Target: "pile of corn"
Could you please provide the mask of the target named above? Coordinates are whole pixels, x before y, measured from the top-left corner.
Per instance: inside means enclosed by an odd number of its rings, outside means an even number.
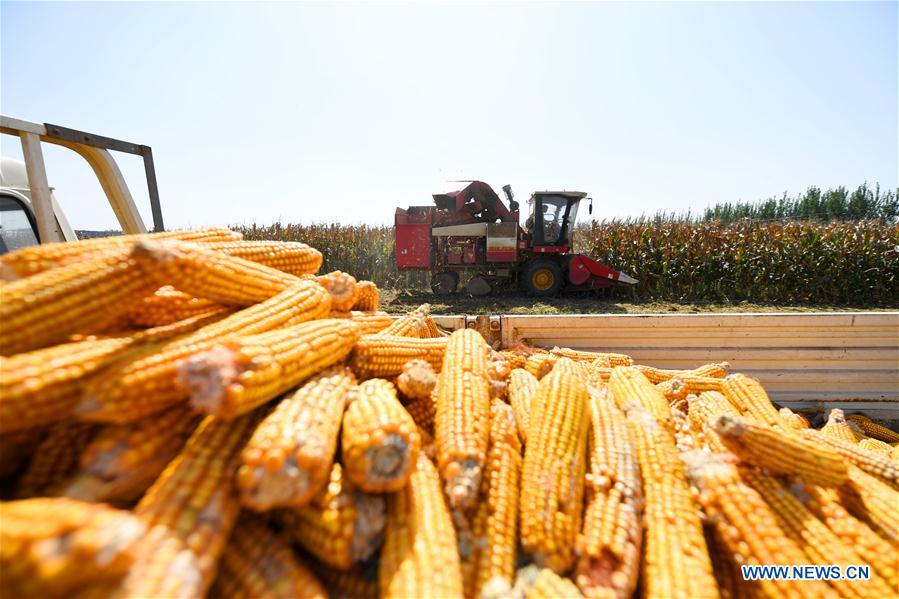
[[[496,352],[474,331],[441,332],[424,306],[394,321],[378,309],[378,288],[339,271],[317,276],[322,254],[301,243],[246,241],[228,230],[208,230],[103,239],[22,249],[0,258],[0,522],[2,597],[574,597],[627,598],[638,592],[660,598],[784,596],[885,597],[899,595],[899,435],[865,418],[834,411],[818,431],[801,414],[776,409],[758,383],[720,363],[680,372],[637,365],[626,355],[519,346]],[[739,566],[757,564],[869,565],[867,581],[743,581]]]

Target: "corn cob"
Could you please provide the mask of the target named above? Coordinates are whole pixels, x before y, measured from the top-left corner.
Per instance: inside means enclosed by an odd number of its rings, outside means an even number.
[[[328,599],[328,594],[311,569],[294,554],[289,544],[269,528],[261,517],[244,512],[240,516],[221,558],[219,570],[209,596],[220,598],[243,599]]]
[[[424,431],[430,438],[429,443],[423,438],[421,439],[422,449],[426,445],[434,442],[434,425],[436,414],[436,398],[432,396],[428,396],[423,398],[409,401],[404,404],[405,409],[415,422],[418,427],[420,432]]]
[[[332,599],[378,599],[377,566],[371,567],[367,565],[354,565],[345,569],[336,568],[316,559],[310,559],[310,564],[315,572],[325,585]]]
[[[703,447],[713,452],[725,452],[729,451],[715,431],[710,425],[710,421],[721,415],[726,415],[738,417],[739,413],[720,392],[710,391],[694,396],[688,396],[688,416],[691,428]]]
[[[638,403],[629,403],[625,409],[627,416],[627,427],[635,443],[643,482],[645,535],[642,562],[642,584],[647,597],[717,597],[718,593],[703,533],[698,508],[688,485],[672,431]]]
[[[526,552],[533,553],[538,565],[549,567],[558,572],[566,572],[573,563],[575,544],[582,520],[582,500],[584,488],[585,457],[590,420],[587,389],[583,382],[566,367],[567,358],[559,358],[559,366],[541,380],[531,408],[528,433],[523,465],[520,508],[521,514],[521,543]]]
[[[431,364],[424,360],[411,360],[402,366],[402,371],[396,379],[396,385],[405,403],[416,400],[430,399],[436,385],[437,377]]]
[[[316,278],[317,282],[327,290],[331,296],[332,300],[332,309],[336,311],[348,311],[352,309],[356,302],[359,293],[357,289],[356,280],[352,275],[339,271],[334,271],[324,275],[320,276]]]
[[[890,455],[891,459],[898,464],[899,464],[899,444],[893,445],[893,449]]]
[[[152,327],[165,325],[180,321],[186,318],[207,312],[218,306],[209,300],[197,298],[166,285],[158,289],[152,294],[141,299],[130,309],[126,315],[129,321],[135,325],[143,327]]]
[[[0,530],[0,569],[3,573],[3,597],[67,597],[83,585],[103,581],[113,581],[124,575],[134,559],[136,544],[144,534],[146,528],[138,519],[128,513],[100,505],[59,498],[37,498],[0,503],[0,514],[3,524]]]
[[[40,442],[43,434],[43,429],[38,427],[0,434],[0,480],[18,474],[24,469],[34,450]]]
[[[241,492],[243,505],[258,511],[265,511],[277,506],[300,506],[309,501],[327,481],[331,471],[347,397],[356,382],[352,374],[346,367],[336,367],[325,370],[310,380],[292,395],[283,399],[256,429],[242,453],[242,464],[237,473],[237,482]]]
[[[524,369],[539,380],[551,372],[558,358],[555,354],[547,353],[538,353],[528,357],[525,364]]]
[[[874,438],[865,438],[858,442],[858,447],[864,450],[882,454],[889,457],[893,451],[893,447],[887,443]]]
[[[739,565],[734,558],[734,554],[729,551],[712,525],[705,523],[704,528],[705,538],[712,564],[721,599],[752,599],[752,592],[748,585],[753,583],[745,582]]]
[[[799,482],[792,486],[793,492],[804,504],[811,511],[832,531],[845,543],[854,548],[866,564],[870,564],[872,569],[892,587],[893,591],[899,593],[899,563],[891,557],[895,552],[894,547],[860,520],[851,515],[841,503],[838,493],[833,489]]]
[[[127,503],[139,498],[159,476],[168,464],[180,451],[199,422],[200,417],[192,413],[187,406],[174,406],[155,417],[130,424],[104,427],[89,443],[79,457],[79,470],[76,476],[57,490],[60,495],[85,501]]]
[[[832,409],[828,415],[826,424],[819,430],[820,434],[829,436],[836,439],[839,439],[851,444],[855,444],[864,437],[859,427],[845,419],[843,411],[839,409]]]
[[[810,427],[808,420],[800,414],[794,412],[788,408],[784,407],[779,410],[779,415],[788,428],[797,430],[806,429]]]
[[[447,338],[431,339],[423,339],[400,336],[386,336],[383,332],[375,335],[363,335],[354,348],[349,362],[350,366],[360,379],[374,378],[392,378],[402,373],[403,365],[411,360],[421,359],[426,361],[435,369],[440,369],[447,345]]]
[[[254,335],[236,337],[189,357],[180,367],[179,383],[190,392],[191,405],[197,411],[230,419],[247,412],[289,390],[320,371],[341,361],[346,357],[359,337],[359,327],[351,321],[336,319],[322,319]]]
[[[346,477],[340,463],[334,463],[330,473],[329,481],[310,502],[301,507],[275,510],[275,518],[282,526],[288,536],[320,560],[336,568],[345,569],[372,556],[381,544],[385,525],[385,502],[382,496],[363,493],[355,489]]]
[[[512,369],[523,369],[525,366],[527,358],[520,353],[509,350],[501,350],[499,353],[509,364]]]
[[[207,249],[200,245],[173,241],[138,240],[131,252],[132,258],[160,285],[170,284],[188,294],[225,305],[245,306],[264,301],[300,282],[299,278],[267,266]]]
[[[711,421],[711,426],[726,446],[744,461],[750,464],[767,469],[774,473],[795,476],[812,483],[828,486],[838,486],[848,480],[848,471],[841,455],[837,452],[800,436],[775,430],[734,416],[722,415]]]
[[[317,273],[322,264],[323,258],[321,252],[303,243],[295,242],[256,240],[257,241],[238,240],[206,243],[203,245],[210,250],[221,252],[227,255],[258,263],[296,276]]]
[[[79,456],[97,432],[97,426],[89,423],[81,423],[69,421],[60,421],[49,428],[36,448],[26,469],[17,482],[16,489],[18,498],[26,498],[41,495],[48,495],[53,488],[71,474],[77,467]]]
[[[361,490],[372,493],[397,491],[405,486],[414,467],[420,447],[420,439],[415,422],[398,401],[394,387],[390,382],[382,379],[371,379],[359,385],[344,415],[341,437],[341,455],[346,475]]]
[[[435,392],[436,401],[435,429],[438,452],[438,465],[451,508],[466,508],[476,499],[489,442],[490,418],[490,395],[486,367],[488,346],[482,337],[473,329],[459,329],[450,336]]]
[[[899,513],[895,510],[899,502],[899,492],[877,478],[854,466],[849,466],[849,472],[850,482],[838,489],[842,503],[854,516],[864,521],[895,547],[899,543]]]
[[[384,336],[394,336],[420,338],[430,338],[430,332],[425,318],[430,314],[430,308],[429,304],[422,304],[422,305],[397,319],[389,326],[379,333]]]
[[[899,443],[899,433],[879,424],[874,422],[865,416],[860,414],[854,414],[846,417],[851,421],[857,425],[866,435],[875,439],[888,443]]]
[[[356,287],[358,292],[357,297],[351,309],[361,311],[377,311],[379,308],[379,290],[377,286],[374,282],[366,280],[362,280],[356,282]]]
[[[508,394],[515,418],[519,437],[522,443],[526,443],[529,424],[529,416],[533,400],[536,395],[539,382],[530,372],[521,368],[515,368],[510,375]]]
[[[558,574],[549,568],[543,568],[526,594],[524,599],[579,599],[584,597],[576,585],[569,579]]]
[[[520,479],[522,463],[521,449],[511,408],[499,400],[493,400],[491,404],[491,429],[486,472],[482,482],[485,497],[478,509],[485,508],[484,537],[476,540],[476,570],[473,593],[477,598],[486,595],[494,596],[511,591],[516,566],[517,528]]]
[[[393,320],[386,312],[376,311],[363,312],[354,310],[349,312],[332,312],[326,317],[331,318],[348,318],[360,325],[362,334],[375,334],[382,331],[391,324]]]
[[[177,383],[178,368],[183,359],[211,347],[223,337],[234,334],[251,335],[319,317],[329,311],[329,298],[320,286],[310,283],[302,283],[266,301],[235,313],[184,337],[160,344],[152,344],[135,350],[112,366],[91,379],[85,387],[83,399],[75,411],[80,419],[107,422],[130,422],[159,411],[188,397],[189,393]]]
[[[258,421],[260,414],[254,413],[232,421],[225,421],[212,417],[204,418],[179,454],[166,468],[134,509],[134,513],[146,523],[150,532],[141,543],[140,555],[121,584],[113,591],[105,590],[104,594],[114,597],[160,597],[183,598],[204,596],[212,582],[222,551],[239,514],[240,507],[233,480],[239,461],[239,452]]]
[[[807,560],[802,550],[782,528],[773,511],[761,495],[741,478],[736,467],[722,457],[698,451],[683,454],[687,476],[699,491],[698,497],[703,509],[729,553],[742,565],[804,564]],[[758,581],[743,583],[751,586],[751,593],[774,597],[836,597],[835,593],[824,581],[810,580],[763,579]]]
[[[51,243],[26,247],[0,256],[0,279],[9,281],[34,275],[59,266],[68,265],[93,258],[102,253],[118,250],[128,250],[138,239],[172,239],[202,243],[238,240],[242,238],[242,234],[224,229],[205,229],[193,231],[175,231],[159,233],[105,237],[73,242]]]
[[[440,337],[447,336],[446,334],[442,333],[430,313],[424,317],[424,319],[427,329],[428,336],[431,338],[436,338]]]
[[[860,448],[857,443],[847,441],[826,435],[817,430],[810,429],[799,431],[802,436],[823,446],[827,446],[844,458],[847,462],[856,466],[866,472],[885,481],[894,487],[899,489],[899,465],[891,461],[889,457]]]
[[[388,508],[386,534],[380,558],[378,579],[381,597],[385,599],[415,597],[461,598],[463,591],[455,531],[440,489],[440,480],[432,462],[420,453],[413,473],[407,486],[399,492],[388,496]]]
[[[40,274],[3,285],[0,306],[0,353],[7,355],[21,353],[64,342],[69,335],[94,328],[114,320],[155,287],[138,265],[121,253],[86,260],[63,269],[53,269]]]
[[[670,379],[656,385],[656,387],[664,396],[669,403],[678,400],[684,399],[691,394],[697,394],[709,391],[721,391],[723,380],[718,378],[688,375]]]
[[[621,599],[631,597],[636,586],[639,571],[642,539],[643,488],[635,445],[627,426],[625,415],[603,391],[590,390],[589,405],[591,422],[588,441],[589,469],[586,479],[586,507],[583,528],[576,544],[579,556],[575,580],[586,597],[615,597]]]
[[[645,409],[660,423],[673,430],[673,421],[666,397],[635,367],[618,367],[613,370],[608,383],[609,392],[612,398],[620,408],[627,410],[629,405],[635,403]]]
[[[674,378],[678,378],[695,376],[717,378],[724,378],[728,373],[730,369],[730,364],[726,362],[712,363],[706,364],[691,370],[668,370],[656,368],[650,366],[636,365],[636,368],[642,372],[653,384],[658,384]]]
[[[844,566],[863,564],[863,560],[849,545],[845,544],[807,509],[796,497],[775,478],[742,466],[739,470],[741,478],[749,484],[758,492],[771,508],[780,526],[786,533],[804,552],[810,563],[821,566],[836,565]],[[831,584],[841,597],[887,597],[893,593],[887,584],[875,571],[869,579],[853,584],[832,581]]]
[[[565,348],[554,347],[550,352],[560,357],[565,357],[575,361],[592,362],[598,359],[608,363],[610,367],[621,366],[634,366],[633,358],[624,354],[601,352],[581,351]]]
[[[672,416],[675,439],[677,449],[681,452],[691,451],[702,447],[703,436],[695,435],[691,429],[689,418],[686,411],[688,407],[686,399],[681,399],[671,404],[670,411]]]
[[[726,376],[721,391],[725,396],[740,412],[744,416],[750,416],[760,423],[779,430],[783,430],[788,428],[781,419],[777,410],[773,405],[759,382],[745,375],[739,373]]]

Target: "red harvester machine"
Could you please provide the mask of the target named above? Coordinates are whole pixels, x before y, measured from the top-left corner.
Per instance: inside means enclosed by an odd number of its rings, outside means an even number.
[[[523,229],[519,224],[519,207],[508,184],[502,188],[508,201],[508,208],[487,183],[472,181],[463,189],[450,193],[433,195],[435,206],[413,206],[406,209],[397,208],[395,215],[396,263],[399,270],[433,270],[431,285],[435,295],[446,295],[456,291],[461,271],[475,271],[465,289],[472,295],[486,295],[499,282],[517,279],[522,288],[534,295],[543,296],[554,295],[562,289],[584,290],[608,287],[617,284],[636,284],[637,280],[581,254],[571,254],[571,238],[580,202],[587,198],[592,214],[592,201],[585,192],[555,191],[534,192],[529,201],[529,216]]]

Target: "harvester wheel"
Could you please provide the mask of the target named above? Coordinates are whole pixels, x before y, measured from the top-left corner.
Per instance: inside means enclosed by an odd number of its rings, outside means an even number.
[[[459,278],[457,273],[450,271],[442,271],[432,275],[431,285],[432,291],[435,295],[442,296],[449,295],[455,292],[458,286]]]
[[[563,274],[561,268],[557,262],[545,259],[536,259],[525,265],[522,274],[522,283],[525,289],[529,294],[537,296],[548,296],[555,295],[559,290],[563,282]]]

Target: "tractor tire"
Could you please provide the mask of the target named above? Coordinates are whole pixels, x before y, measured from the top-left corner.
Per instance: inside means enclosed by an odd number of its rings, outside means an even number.
[[[431,284],[432,292],[438,296],[445,296],[456,292],[459,281],[459,277],[457,273],[450,271],[442,271],[432,275]]]
[[[563,281],[563,273],[561,267],[557,262],[546,259],[535,259],[525,265],[521,277],[521,282],[526,292],[531,295],[543,297],[556,295],[562,287]]]
[[[479,297],[489,295],[492,291],[492,287],[489,281],[485,278],[481,276],[476,276],[469,280],[466,286],[466,290],[471,297]]]

